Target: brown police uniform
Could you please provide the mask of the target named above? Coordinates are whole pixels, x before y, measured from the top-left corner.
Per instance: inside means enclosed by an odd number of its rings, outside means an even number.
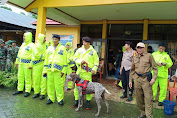
[[[142,114],[146,115],[147,118],[153,118],[153,99],[152,84],[151,86],[148,80],[147,81],[147,76],[143,76],[143,77],[138,75],[138,74],[142,74],[145,75],[145,73],[150,72],[151,72],[151,67],[154,73],[153,78],[154,79],[158,78],[157,77],[157,74],[158,72],[156,64],[151,54],[150,53],[146,53],[144,52],[140,57],[138,54],[134,55],[132,62],[132,65],[130,75],[130,79],[131,83],[133,78],[134,80],[134,86],[136,97],[137,105],[139,109]]]

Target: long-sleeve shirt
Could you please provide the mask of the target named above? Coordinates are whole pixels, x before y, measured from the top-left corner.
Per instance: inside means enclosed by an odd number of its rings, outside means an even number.
[[[140,56],[137,54],[134,56],[133,57],[131,69],[130,74],[130,81],[132,81],[132,79],[136,79],[135,80],[139,77],[138,76],[136,73],[144,74],[148,72],[151,72],[151,68],[152,69],[154,73],[153,74],[153,79],[156,79],[157,78],[158,70],[155,62],[151,54],[149,53],[144,53]]]

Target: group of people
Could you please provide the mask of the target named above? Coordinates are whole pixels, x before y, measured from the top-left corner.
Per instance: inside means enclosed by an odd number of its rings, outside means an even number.
[[[33,98],[38,98],[39,96],[42,101],[47,93],[48,99],[47,104],[51,104],[57,101],[59,105],[64,105],[64,91],[65,79],[66,75],[70,75],[74,70],[72,69],[75,65],[77,68],[77,74],[83,79],[87,80],[92,81],[92,74],[95,74],[99,65],[99,59],[97,53],[94,49],[90,44],[92,40],[88,37],[82,37],[83,42],[83,46],[75,50],[76,52],[71,48],[71,43],[67,42],[65,46],[61,45],[60,40],[60,36],[54,33],[52,39],[50,46],[46,46],[46,39],[44,34],[39,34],[38,39],[36,43],[32,43],[32,32],[25,32],[23,38],[23,42],[19,50],[16,60],[16,67],[18,67],[18,84],[17,91],[12,94],[15,95],[22,94],[25,88],[24,98],[30,95],[32,85],[34,89],[34,94]],[[79,95],[76,86],[74,90],[75,101],[72,107],[77,107],[78,103]],[[92,98],[92,94],[86,95],[87,102],[86,109],[91,109],[90,101]],[[68,81],[68,91],[72,88],[73,83]],[[54,99],[57,98],[57,100]]]
[[[34,44],[32,41],[32,32],[25,32],[23,38],[23,42],[20,48],[16,53],[18,52],[15,62],[16,66],[18,69],[18,82],[17,91],[12,95],[22,94],[25,88],[24,98],[30,95],[32,85],[34,89],[34,94],[33,98],[37,98],[44,99],[47,93],[48,99],[47,104],[51,104],[57,101],[59,105],[64,105],[64,91],[65,79],[66,75],[70,75],[74,71],[72,67],[77,67],[76,73],[83,79],[87,80],[92,81],[92,74],[96,74],[99,64],[99,58],[95,50],[91,44],[91,39],[88,37],[82,37],[83,45],[75,50],[75,52],[71,47],[71,43],[67,42],[65,46],[61,45],[60,40],[60,36],[54,33],[50,45],[46,45],[46,38],[44,34],[39,34],[37,42]],[[129,89],[129,96],[127,101],[132,101],[133,90],[135,90],[136,99],[138,107],[141,113],[138,118],[143,118],[145,117],[150,118],[154,117],[152,113],[153,109],[152,103],[155,102],[158,90],[158,86],[160,87],[159,106],[163,105],[163,101],[166,97],[167,90],[168,68],[170,68],[173,64],[169,55],[165,52],[165,48],[164,44],[159,44],[158,51],[154,52],[151,54],[145,52],[145,44],[141,42],[136,45],[136,50],[132,50],[132,43],[126,40],[124,48],[126,50],[122,53],[122,48],[119,49],[119,52],[116,58],[116,82],[118,82],[118,78],[121,76],[121,80],[123,89],[123,96],[119,97],[122,99],[127,98],[128,87]],[[0,40],[1,64],[0,68],[3,72],[5,70],[4,63],[5,63],[4,59],[9,59],[7,54],[14,50],[15,46],[9,45],[5,49],[3,40]],[[74,90],[75,101],[72,107],[77,107],[78,105],[79,94],[76,86]],[[92,98],[92,94],[87,94],[86,97],[87,102],[86,109],[90,109],[91,107],[90,102]],[[74,83],[68,81],[68,90],[70,90]],[[10,58],[10,61],[14,62],[13,58]]]
[[[134,90],[135,90],[135,94],[138,107],[139,108],[141,113],[139,117],[140,118],[146,118],[144,117],[152,118],[153,116],[152,112],[153,108],[152,103],[155,102],[158,90],[158,85],[160,88],[159,98],[158,101],[159,101],[158,105],[161,106],[163,105],[163,101],[165,100],[167,92],[168,73],[168,69],[173,65],[173,63],[169,55],[165,51],[165,47],[164,43],[159,44],[158,50],[157,51],[152,53],[152,50],[148,53],[145,52],[145,44],[140,42],[141,43],[138,43],[135,50],[132,49],[132,44],[130,41],[126,41],[124,46],[125,50],[123,53],[120,48],[118,55],[117,53],[116,62],[116,74],[115,78],[116,80],[115,84],[118,84],[119,80],[120,77],[121,79],[123,90],[123,96],[120,97],[121,99],[128,98],[126,101],[132,101],[132,95]],[[128,97],[127,92],[127,88],[129,88],[129,97]]]
[[[0,39],[0,71],[11,72],[12,63],[13,65],[16,59],[19,48],[16,44],[16,42],[14,39],[13,41],[9,40],[6,42],[5,43],[3,39]]]

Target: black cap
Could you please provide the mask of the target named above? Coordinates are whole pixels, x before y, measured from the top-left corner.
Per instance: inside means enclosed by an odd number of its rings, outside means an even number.
[[[165,43],[163,42],[159,44],[159,48],[161,46],[165,47]]]
[[[91,43],[91,38],[87,37],[84,37],[81,39],[87,42]]]
[[[129,41],[125,41],[125,44],[131,45],[129,46],[132,47],[132,43]]]
[[[53,38],[57,38],[60,39],[60,35],[56,34],[52,34],[53,36]]]

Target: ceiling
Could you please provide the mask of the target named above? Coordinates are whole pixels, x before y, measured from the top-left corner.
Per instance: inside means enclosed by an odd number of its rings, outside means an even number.
[[[96,6],[92,6],[74,7],[68,7],[58,8],[61,10],[73,16],[82,21],[86,21],[91,20],[95,21],[96,20],[101,20],[105,19],[110,20],[140,20],[144,19],[161,20],[172,20],[177,19],[177,2],[157,2],[155,3],[140,3],[126,4],[112,5]]]
[[[47,17],[56,21],[58,21],[64,24],[71,25],[76,25],[80,24],[80,21],[98,21],[106,19],[109,20],[141,20],[145,19],[156,20],[177,20],[177,2],[154,2],[150,3],[141,3],[121,4],[110,5],[90,6],[70,7],[49,8],[47,8]],[[19,6],[24,8],[27,7],[30,3],[34,1],[35,0],[23,0],[23,2],[21,2],[17,0],[8,0],[12,3],[14,3]],[[37,13],[37,9],[33,9],[32,12]]]

